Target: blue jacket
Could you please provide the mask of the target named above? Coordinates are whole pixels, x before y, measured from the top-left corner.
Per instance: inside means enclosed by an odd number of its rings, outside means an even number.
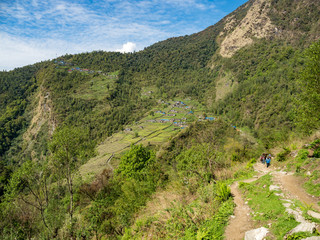
[[[271,158],[268,157],[266,160],[266,163],[270,163],[271,162]]]

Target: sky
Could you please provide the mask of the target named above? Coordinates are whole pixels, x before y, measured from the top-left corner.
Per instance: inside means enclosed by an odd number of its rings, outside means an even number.
[[[214,24],[248,0],[77,0],[0,0],[0,71],[9,70],[38,62],[55,58],[67,54],[72,54],[97,50],[127,52],[139,51],[159,41],[174,37],[187,35],[201,31]]]

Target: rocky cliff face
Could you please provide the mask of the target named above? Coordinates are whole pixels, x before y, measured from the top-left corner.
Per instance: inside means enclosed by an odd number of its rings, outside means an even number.
[[[220,55],[224,57],[229,58],[233,56],[235,52],[244,47],[253,43],[256,39],[267,38],[273,39],[276,38],[281,38],[289,42],[311,42],[319,39],[320,21],[319,22],[320,10],[320,2],[312,0],[297,1],[297,0],[290,1],[284,0],[251,0],[222,20],[223,28],[219,35],[218,40],[220,43]]]
[[[278,29],[271,21],[267,14],[270,9],[270,0],[255,0],[252,4],[248,10],[246,15],[241,21],[237,22],[234,15],[229,16],[225,20],[225,24],[224,28],[222,32],[220,32],[220,37],[224,37],[221,43],[220,50],[221,56],[226,57],[230,57],[238,50],[243,47],[247,45],[252,44],[255,38],[264,38],[277,33]]]

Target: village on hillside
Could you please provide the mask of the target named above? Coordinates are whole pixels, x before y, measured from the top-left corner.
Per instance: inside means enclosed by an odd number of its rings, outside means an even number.
[[[67,67],[68,71],[67,69],[68,73],[70,73],[76,71],[90,74],[94,74],[95,73],[101,75],[109,77],[107,78],[112,78],[116,79],[118,78],[117,74],[109,73],[105,73],[100,70],[93,70],[86,68],[81,68],[76,66],[75,67],[73,63],[66,62],[62,60],[54,60],[54,63],[57,65],[56,68],[63,67]],[[69,68],[70,67],[72,68]]]
[[[184,129],[190,126],[191,123],[195,121],[211,121],[215,120],[215,117],[209,116],[206,115],[201,107],[192,105],[192,101],[187,101],[187,102],[179,100],[175,101],[167,101],[159,100],[156,108],[149,112],[148,116],[147,116],[137,123],[139,125],[137,129],[143,129],[148,127],[157,128],[155,127],[171,128],[174,130]],[[132,127],[128,127],[124,129],[124,132],[131,132],[136,130]]]

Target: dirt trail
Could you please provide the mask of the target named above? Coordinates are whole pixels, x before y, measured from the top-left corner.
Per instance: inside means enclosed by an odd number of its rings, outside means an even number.
[[[256,172],[257,172],[257,176],[247,180],[239,182],[252,182],[270,172],[274,177],[274,183],[280,186],[281,190],[288,196],[292,199],[296,199],[300,200],[304,204],[310,205],[316,210],[320,212],[320,208],[317,203],[320,199],[313,197],[306,193],[302,186],[303,181],[298,177],[292,175],[292,173],[288,173],[281,171],[277,171],[272,167],[268,168],[264,165],[260,163],[256,163],[254,167]],[[225,231],[225,240],[240,240],[244,239],[245,232],[253,229],[253,221],[251,220],[250,213],[252,211],[249,207],[244,201],[238,188],[239,183],[237,181],[231,185],[231,191],[234,197],[234,201],[236,205],[234,215],[231,219]]]
[[[285,193],[291,198],[300,200],[301,202],[310,206],[310,205],[316,210],[320,212],[320,206],[317,204],[320,200],[319,198],[310,196],[304,189],[302,185],[303,183],[303,179],[299,177],[288,174],[284,172],[274,172],[273,174],[275,183],[280,185],[281,186],[281,190]]]
[[[244,238],[245,232],[251,229],[252,229],[253,225],[250,216],[251,209],[245,203],[238,188],[238,182],[235,182],[235,183],[231,185],[231,191],[234,197],[234,202],[236,205],[234,212],[234,217],[233,215],[231,219],[228,226],[226,227],[225,234],[225,239],[230,240],[241,240]]]
[[[230,187],[232,195],[234,196],[234,202],[236,205],[234,212],[234,216],[231,219],[225,231],[225,239],[230,240],[240,240],[244,239],[245,233],[253,228],[253,223],[251,219],[250,212],[253,212],[249,207],[244,201],[240,192],[238,188],[239,182],[234,182]],[[256,180],[267,173],[273,170],[273,168],[266,168],[265,166],[259,163],[255,165],[255,170],[258,174],[252,178],[245,180],[240,182],[244,182],[248,183]]]

